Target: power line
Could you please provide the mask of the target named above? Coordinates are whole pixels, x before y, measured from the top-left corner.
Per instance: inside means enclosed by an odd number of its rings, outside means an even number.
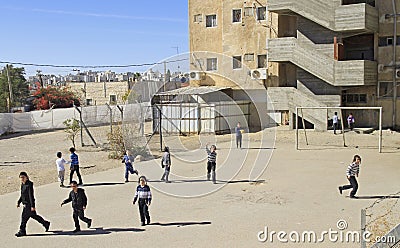
[[[138,64],[118,65],[64,65],[46,64],[26,63],[21,62],[1,61],[0,60],[0,64],[8,64],[26,66],[46,67],[59,68],[88,68],[92,69],[97,68],[119,68],[140,67],[147,66],[160,65],[166,63],[171,63],[185,61],[189,60],[189,58],[184,58],[182,59],[172,60],[168,61],[148,63]]]

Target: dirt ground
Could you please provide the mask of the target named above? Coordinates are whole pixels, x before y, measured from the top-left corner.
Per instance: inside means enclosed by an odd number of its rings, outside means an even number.
[[[57,181],[57,175],[55,162],[56,158],[56,152],[61,151],[66,159],[70,158],[68,150],[71,144],[67,139],[63,130],[56,131],[21,135],[5,136],[0,139],[0,194],[3,194],[19,190],[19,186],[18,175],[20,171],[27,171],[37,186],[52,183]],[[124,168],[119,160],[112,160],[108,158],[109,152],[102,148],[88,147],[83,147],[78,146],[77,151],[80,159],[83,178],[84,181],[85,175],[120,167]],[[306,143],[304,132],[300,130],[299,135],[299,150],[315,150],[316,152],[324,150],[331,150],[332,154],[336,151],[343,148],[343,135],[334,135],[331,131],[327,132],[323,132],[307,131],[308,146]],[[371,134],[359,134],[355,132],[345,132],[346,146],[350,149],[363,149],[363,153],[376,154],[378,149],[378,131]],[[400,152],[400,134],[389,130],[383,130],[383,152],[389,161],[397,159]],[[276,129],[265,130],[265,132],[276,132],[275,146],[294,144],[295,138],[295,132],[283,126]],[[186,137],[180,136],[164,136],[165,141],[178,140],[186,150],[197,149],[204,145],[200,136],[194,135]],[[97,139],[104,143],[106,140],[106,134],[109,127],[99,127],[91,129]],[[150,146],[152,151],[152,155],[159,156],[159,137],[155,136],[151,139]],[[227,142],[231,139],[231,135],[221,135],[213,136],[205,136],[210,140],[215,140],[215,143]],[[250,143],[260,141],[262,132],[248,134]],[[68,168],[66,168],[66,178],[68,178]]]

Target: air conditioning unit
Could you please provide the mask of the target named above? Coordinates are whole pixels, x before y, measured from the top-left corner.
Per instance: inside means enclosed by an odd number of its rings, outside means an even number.
[[[190,72],[189,76],[190,80],[201,80],[205,79],[206,75],[204,72],[198,71],[192,71],[194,72]]]
[[[400,77],[400,69],[396,69],[396,78],[399,79]]]
[[[258,68],[260,69],[251,70],[251,78],[254,79],[259,80],[263,79],[267,79],[268,75],[267,74],[267,69],[265,68]]]
[[[385,68],[384,64],[378,64],[378,73],[383,73]]]

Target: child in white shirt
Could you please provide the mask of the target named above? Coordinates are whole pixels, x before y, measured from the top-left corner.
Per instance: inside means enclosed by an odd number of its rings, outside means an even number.
[[[70,163],[68,162],[63,158],[62,159],[62,154],[61,152],[57,152],[57,158],[56,163],[58,174],[58,178],[60,182],[60,187],[64,187],[64,183],[65,169],[65,164],[66,164]]]

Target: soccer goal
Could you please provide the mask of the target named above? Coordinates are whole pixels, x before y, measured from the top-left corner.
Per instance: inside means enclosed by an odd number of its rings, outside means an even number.
[[[307,133],[307,123],[306,119],[311,119],[315,121],[321,121],[321,123],[326,123],[326,128],[328,128],[329,119],[332,117],[334,112],[337,112],[337,115],[339,122],[337,126],[338,127],[337,132],[343,137],[339,144],[346,148],[349,145],[346,142],[346,133],[350,133],[350,131],[353,131],[353,127],[348,127],[348,116],[345,114],[349,113],[353,112],[357,113],[359,119],[367,119],[373,124],[369,124],[370,129],[378,129],[378,141],[376,142],[378,145],[378,152],[381,153],[382,151],[382,107],[296,107],[295,116],[295,149],[299,151],[299,131],[302,130],[304,134],[305,143],[308,147],[310,145],[309,140]],[[354,130],[358,131],[366,129],[358,128],[356,124]],[[357,116],[355,122],[357,124]]]

